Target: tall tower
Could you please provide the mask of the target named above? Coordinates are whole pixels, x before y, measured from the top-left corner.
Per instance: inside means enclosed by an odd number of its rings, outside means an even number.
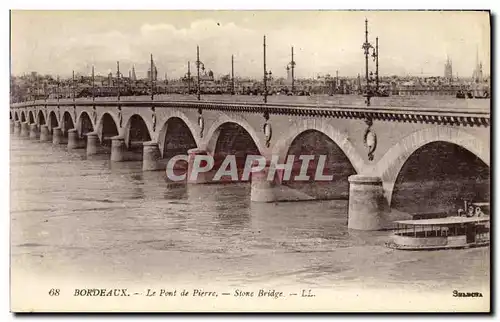
[[[444,78],[450,81],[453,79],[452,62],[448,56],[447,59],[444,70]]]
[[[483,78],[482,64],[483,63],[479,61],[478,48],[477,46],[476,48],[476,65],[473,74],[473,82],[479,83],[482,82]]]
[[[108,75],[108,86],[112,86],[113,84],[113,76],[112,72],[109,72]]]
[[[135,66],[132,67],[131,78],[132,81],[136,81],[137,80],[136,76],[135,67]]]
[[[157,81],[158,79],[158,71],[155,63],[153,62],[152,62],[150,67],[147,72],[147,78],[150,80]]]

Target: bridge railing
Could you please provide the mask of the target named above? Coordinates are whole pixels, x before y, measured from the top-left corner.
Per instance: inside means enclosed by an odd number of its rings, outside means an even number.
[[[459,99],[452,97],[442,97],[436,96],[378,97],[372,98],[371,106],[367,108],[364,97],[357,95],[340,95],[330,96],[326,95],[304,96],[272,96],[268,98],[268,104],[263,104],[261,96],[233,95],[203,95],[199,102],[194,95],[166,94],[168,95],[156,95],[152,101],[150,96],[122,96],[119,101],[114,97],[96,97],[94,102],[91,98],[62,99],[38,100],[11,104],[11,108],[31,106],[56,105],[123,105],[175,107],[177,103],[180,107],[187,104],[191,107],[195,105],[204,106],[213,106],[217,105],[231,107],[261,107],[287,109],[315,109],[386,112],[424,112],[441,113],[439,112],[490,115],[490,99]]]

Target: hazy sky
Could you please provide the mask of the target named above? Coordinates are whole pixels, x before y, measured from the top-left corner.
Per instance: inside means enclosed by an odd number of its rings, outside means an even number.
[[[290,60],[290,46],[294,46],[296,66],[296,77],[309,77],[327,73],[351,76],[364,73],[364,56],[361,47],[364,40],[364,20],[368,17],[370,42],[375,46],[375,36],[379,37],[380,75],[405,74],[443,75],[447,54],[453,60],[453,73],[462,76],[471,76],[475,65],[477,48],[485,74],[489,74],[490,30],[488,14],[479,12],[447,12],[283,11],[11,11],[11,72],[16,75],[33,71],[69,76],[74,68],[76,73],[89,74],[94,64],[97,74],[105,74],[116,69],[116,61],[120,60],[120,69],[125,76],[134,63],[138,77],[145,77],[152,52],[161,80],[167,71],[169,78],[183,76],[187,71],[187,61],[191,60],[192,72],[196,58],[196,45],[200,45],[200,60],[217,75],[230,73],[231,53],[235,58],[235,76],[261,77],[263,57],[262,40],[264,33],[267,39],[267,66],[277,77],[286,75],[286,65]]]

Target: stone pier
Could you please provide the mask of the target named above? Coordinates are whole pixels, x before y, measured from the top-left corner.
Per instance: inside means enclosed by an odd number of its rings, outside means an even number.
[[[383,228],[384,220],[383,215],[384,211],[385,199],[383,191],[382,181],[380,177],[365,175],[353,175],[349,177],[349,197],[348,220],[348,228],[359,230],[379,230]]]
[[[187,178],[187,182],[193,184],[200,184],[207,183],[212,181],[212,172],[202,172],[197,174],[195,178],[191,178],[191,175],[194,169],[194,165],[195,157],[199,155],[208,155],[208,152],[202,149],[195,148],[188,150],[188,161]],[[205,161],[201,161],[199,167],[205,167],[208,163]]]
[[[29,124],[28,122],[22,122],[21,125],[21,137],[28,138],[29,136],[30,129]]]
[[[15,131],[15,123],[11,118],[10,123],[10,132],[12,135]]]
[[[40,130],[40,142],[49,142],[50,140],[50,135],[49,130],[47,125],[41,125]]]
[[[37,139],[38,135],[38,131],[37,124],[35,123],[33,123],[29,125],[29,138],[32,139]]]
[[[60,127],[54,127],[52,131],[52,143],[55,145],[57,145],[61,144],[62,140],[62,131]]]
[[[161,164],[160,166],[159,161],[161,158],[161,154],[159,148],[158,143],[151,141],[149,142],[144,142],[143,145],[143,160],[142,167],[143,171],[150,171],[161,170]]]
[[[76,129],[71,129],[69,130],[68,131],[68,139],[67,148],[70,149],[77,149],[78,147],[78,133]]]
[[[14,134],[18,136],[20,135],[21,131],[21,122],[19,121],[15,121],[14,124]]]
[[[98,134],[95,132],[91,132],[86,134],[87,138],[86,153],[87,156],[94,155],[98,153]]]
[[[126,149],[124,138],[121,136],[116,136],[111,138],[112,142],[111,143],[111,155],[110,160],[116,162],[120,162],[125,161],[125,157]]]
[[[270,160],[267,160],[264,169],[251,173],[251,201],[260,202],[272,202],[277,201],[276,189],[277,181],[277,172],[272,180],[268,180],[268,176],[270,165]],[[256,160],[252,166],[255,167],[258,163]]]

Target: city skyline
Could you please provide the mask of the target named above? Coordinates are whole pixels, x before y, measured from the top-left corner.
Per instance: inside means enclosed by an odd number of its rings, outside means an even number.
[[[169,78],[181,78],[187,71],[187,62],[191,60],[192,68],[196,59],[196,45],[200,45],[200,60],[218,77],[231,72],[231,54],[235,59],[235,77],[262,78],[262,37],[267,35],[267,65],[275,77],[286,77],[286,66],[290,60],[290,47],[295,46],[296,78],[307,78],[328,74],[352,77],[364,73],[364,56],[361,47],[364,40],[364,18],[369,20],[369,41],[374,44],[376,36],[380,39],[380,76],[407,75],[442,76],[447,56],[452,60],[454,76],[471,77],[479,54],[485,75],[489,75],[490,31],[488,12],[410,12],[280,11],[162,11],[158,12],[108,11],[87,12],[67,11],[11,11],[11,74],[18,75],[34,72],[70,77],[73,69],[78,74],[90,74],[94,64],[96,74],[106,75],[115,71],[116,61],[120,61],[121,68],[125,76],[134,65],[138,78],[145,78],[151,52],[160,74],[168,73]],[[329,38],[333,44],[326,44]]]

